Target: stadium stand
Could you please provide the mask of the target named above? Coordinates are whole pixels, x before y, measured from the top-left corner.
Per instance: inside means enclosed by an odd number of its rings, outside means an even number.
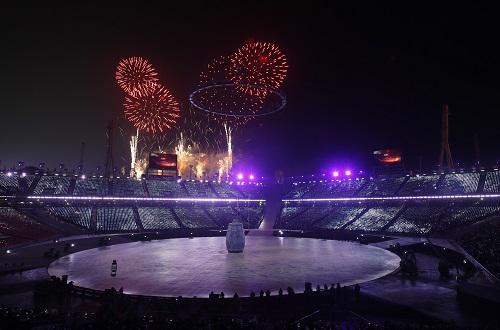
[[[243,184],[234,186],[240,193],[244,198],[253,199],[263,199],[264,197],[262,186],[256,184],[250,183],[246,183],[248,184]]]
[[[476,224],[467,228],[469,229],[456,238],[457,242],[469,253],[493,274],[496,278],[500,278],[500,223],[498,218],[496,218],[491,221]]]
[[[365,209],[364,207],[353,206],[331,206],[326,216],[313,225],[315,227],[325,229],[339,229],[360,215]]]
[[[37,241],[52,238],[57,236],[58,232],[53,229],[39,223],[11,207],[0,207],[0,234],[6,236],[29,241]]]
[[[439,194],[469,194],[477,192],[480,175],[479,173],[461,173],[459,174],[446,174],[440,187],[439,188]]]
[[[437,225],[441,215],[446,207],[442,206],[433,206],[424,205],[420,206],[409,206],[386,231],[393,232],[403,233],[424,234],[429,233],[433,227]]]
[[[74,195],[87,196],[105,196],[109,195],[109,182],[107,178],[95,177],[89,178],[79,178],[77,179],[75,188]]]
[[[151,197],[188,197],[187,190],[179,183],[175,181],[157,180],[147,180],[146,183],[150,198]]]
[[[13,247],[13,246],[25,244],[31,242],[31,240],[17,237],[7,236],[1,236],[0,239],[0,248],[6,248]]]
[[[403,185],[398,194],[402,196],[419,195],[431,195],[435,194],[437,187],[437,183],[440,177],[439,175],[429,175],[427,176],[424,175],[420,176],[415,176],[409,177],[408,181]]]
[[[436,224],[435,230],[439,232],[443,232],[462,226],[470,225],[474,223],[487,217],[491,216],[500,212],[500,206],[482,206],[478,205],[472,206],[460,206],[456,205],[451,207],[439,223]]]
[[[145,192],[143,186],[142,181],[137,180],[128,178],[113,178],[112,181],[113,192],[113,196],[126,196],[145,197]]]
[[[373,207],[369,209],[356,220],[346,227],[346,229],[351,230],[374,231],[381,231],[383,227],[387,225],[396,215],[402,209],[403,205],[392,207],[394,206],[383,207]]]
[[[192,197],[207,198],[216,198],[217,196],[210,186],[211,185],[207,182],[203,181],[184,181],[182,182],[187,190],[188,194]]]
[[[314,222],[324,217],[330,210],[328,205],[315,204],[309,207],[284,207],[282,211],[282,215],[280,225],[284,228],[298,230],[308,229]]]
[[[223,198],[243,198],[244,196],[238,190],[234,189],[233,190],[233,185],[225,182],[221,182],[219,183],[211,183],[211,186],[214,190],[218,197]]]
[[[138,210],[139,216],[142,223],[144,229],[149,230],[160,230],[176,228],[180,228],[180,227],[176,220],[175,216],[170,208],[162,207],[139,207]]]
[[[42,176],[38,182],[33,192],[34,195],[69,195],[69,190],[71,178],[66,176],[57,176]]]
[[[207,212],[201,207],[197,205],[191,205],[193,206],[174,207],[173,209],[175,213],[184,226],[188,228],[218,228],[217,224],[214,223],[210,218]]]
[[[8,192],[17,191],[19,187],[18,184],[18,176],[17,174],[9,173],[11,174],[6,173],[2,173],[1,175],[0,173],[0,192],[6,193]]]
[[[215,220],[221,228],[226,229],[229,223],[236,219],[237,220],[241,221],[243,220],[239,213],[234,209],[230,206],[209,206],[205,208],[210,215]],[[245,228],[248,228],[248,224],[244,223]]]
[[[487,172],[483,191],[486,193],[496,193],[500,192],[500,175],[499,171],[495,171],[491,172]]]
[[[356,196],[364,197],[371,196],[393,196],[401,186],[406,179],[403,177],[394,177],[390,178],[381,178],[368,181],[361,189]]]
[[[313,187],[316,183],[308,182],[310,183],[302,182],[295,182],[284,195],[283,198],[286,199],[299,199],[303,197],[305,193]]]
[[[120,207],[104,207],[100,208],[97,208],[96,217],[96,225],[97,231],[111,232],[112,231],[125,231],[136,230],[137,228],[132,208]]]
[[[242,221],[246,229],[247,228],[258,228],[263,220],[263,215],[264,205],[256,206],[252,206],[240,206],[235,208],[243,220]]]
[[[81,227],[88,229],[90,228],[91,207],[81,207],[65,206],[60,207],[47,207],[47,210],[54,216],[68,222]]]

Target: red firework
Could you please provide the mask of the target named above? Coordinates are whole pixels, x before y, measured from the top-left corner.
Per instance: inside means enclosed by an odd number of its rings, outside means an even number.
[[[179,104],[167,88],[159,84],[149,83],[144,90],[144,92],[140,92],[135,96],[130,95],[125,98],[124,106],[125,117],[137,128],[152,134],[161,133],[170,128],[176,123],[180,113]]]
[[[144,93],[147,86],[158,81],[157,73],[150,62],[140,57],[129,57],[131,58],[122,59],[118,64],[115,76],[117,82],[120,87],[131,96],[136,96],[140,93]]]
[[[266,89],[269,88],[277,89],[281,86],[287,75],[288,66],[286,57],[275,44],[264,42],[257,42],[251,40],[238,49],[230,57],[229,78],[233,83],[254,85],[259,87],[248,86],[243,87],[245,92],[252,95],[265,96],[267,93]]]

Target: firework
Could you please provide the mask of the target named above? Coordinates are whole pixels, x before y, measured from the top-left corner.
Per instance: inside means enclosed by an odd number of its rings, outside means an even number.
[[[131,163],[130,172],[130,177],[134,178],[136,174],[134,170],[135,168],[136,161],[137,155],[137,151],[139,135],[139,131],[137,128],[137,132],[135,136],[133,134],[130,140]]]
[[[159,84],[149,83],[143,92],[138,93],[137,96],[126,96],[124,104],[126,118],[138,129],[152,134],[161,133],[171,128],[176,122],[179,116],[179,104],[168,90],[163,86]]]
[[[253,114],[257,113],[262,108],[263,98],[259,95],[263,93],[256,93],[250,95],[242,90],[242,86],[238,83],[231,82],[230,72],[231,68],[231,61],[229,57],[222,56],[213,60],[207,67],[207,69],[200,74],[200,86],[211,86],[218,85],[218,86],[204,90],[197,95],[197,104],[202,108],[209,110],[207,113],[216,120],[234,127],[242,125],[246,123],[251,119]]]
[[[158,82],[157,74],[154,68],[147,60],[140,57],[129,57],[131,58],[122,59],[119,63],[115,75],[116,81],[121,88],[131,96],[136,96],[140,93],[144,93],[146,88],[152,84]]]
[[[250,41],[238,49],[230,57],[231,64],[228,70],[229,77],[232,82],[242,85],[246,84],[249,86],[242,86],[244,92],[251,95],[266,96],[268,88],[279,89],[286,77],[288,68],[287,60],[285,56],[274,43]]]

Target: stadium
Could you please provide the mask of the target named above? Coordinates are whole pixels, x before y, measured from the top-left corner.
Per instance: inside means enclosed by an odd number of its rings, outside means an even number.
[[[68,295],[98,301],[104,298],[111,287],[120,288],[130,299],[175,300],[182,296],[188,300],[194,296],[211,300],[222,291],[229,302],[236,293],[244,301],[264,289],[271,299],[281,299],[284,290],[308,296],[306,282],[318,287],[310,292],[318,299],[329,299],[330,286],[339,284],[348,290],[358,283],[362,290],[392,301],[395,297],[383,297],[388,287],[402,292],[393,303],[412,304],[412,300],[402,303],[406,293],[398,282],[400,277],[427,282],[417,285],[411,292],[414,300],[427,299],[438,290],[447,290],[444,302],[458,306],[455,295],[460,299],[478,299],[494,306],[499,269],[495,251],[484,247],[495,246],[500,193],[500,174],[496,168],[489,170],[464,171],[398,176],[356,177],[352,174],[332,177],[290,179],[280,184],[251,181],[222,182],[203,180],[136,179],[79,175],[15,172],[1,173],[2,272],[9,274],[3,280],[18,285],[36,281],[35,295],[45,295],[56,286],[67,286]],[[245,269],[240,263],[225,259],[224,232],[235,218],[242,223],[247,233]],[[455,311],[446,311],[445,318],[465,317]],[[119,263],[114,277],[110,276],[112,259]],[[431,282],[448,277],[445,288]],[[207,275],[201,283],[197,272]],[[298,264],[305,268],[290,272]],[[222,254],[222,258],[207,257]],[[440,319],[444,312],[438,309]],[[439,298],[434,304],[443,303]]]
[[[454,13],[436,8],[363,7],[358,11],[325,2],[314,4],[203,3],[102,6],[23,7],[6,17],[8,50],[0,55],[7,65],[2,75],[2,119],[0,127],[0,329],[500,329],[500,177],[496,98],[498,69],[491,43],[495,31],[484,10]]]

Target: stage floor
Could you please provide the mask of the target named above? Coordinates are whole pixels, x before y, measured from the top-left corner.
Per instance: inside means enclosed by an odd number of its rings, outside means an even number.
[[[212,291],[219,293],[223,291],[228,298],[236,292],[241,296],[249,296],[252,291],[269,290],[275,295],[280,287],[286,292],[288,285],[298,292],[303,292],[305,282],[311,282],[313,286],[336,283],[347,285],[369,281],[383,276],[395,270],[399,265],[399,257],[388,251],[375,247],[352,242],[301,238],[287,238],[247,236],[245,251],[240,254],[229,254],[226,250],[224,237],[179,238],[145,242],[135,242],[91,249],[65,256],[53,262],[49,267],[49,274],[57,276],[68,275],[69,280],[78,286],[101,290],[113,287],[117,289],[123,287],[125,293],[158,296],[206,297]],[[116,277],[111,277],[111,265],[113,258],[117,260],[118,268]]]

